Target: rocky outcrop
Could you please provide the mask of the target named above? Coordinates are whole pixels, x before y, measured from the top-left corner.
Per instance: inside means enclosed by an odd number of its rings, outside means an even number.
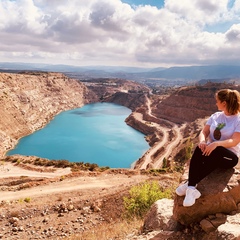
[[[18,140],[18,139],[31,133],[41,128],[45,125],[56,115],[62,111],[83,106],[85,104],[97,100],[96,95],[91,92],[86,86],[79,81],[71,79],[60,73],[30,73],[20,74],[0,73],[0,152],[0,156],[3,156],[5,152],[14,146]]]
[[[109,102],[115,103],[129,108],[134,111],[135,110],[139,107],[145,104],[146,100],[146,95],[143,93],[129,93],[121,92],[117,92],[115,93],[109,97],[104,99],[104,101]]]
[[[239,165],[233,169],[218,169],[205,178],[198,184],[197,188],[201,192],[201,196],[192,207],[183,207],[182,203],[184,197],[180,197],[176,196],[174,204],[173,213],[175,220],[186,226],[201,221],[205,218],[210,215],[221,213],[228,214],[232,214],[240,209],[240,187],[239,183],[240,179]],[[185,179],[187,175],[187,170],[183,176]]]
[[[176,240],[180,239],[189,240],[193,239],[200,240],[236,240],[240,239],[240,230],[239,226],[240,222],[240,213],[235,213],[235,215],[230,215],[219,213],[210,215],[199,223],[191,224],[191,226],[186,226],[182,225],[173,218],[171,211],[175,201],[168,199],[162,199],[155,202],[145,217],[141,235],[131,239],[146,240],[164,240],[162,239]]]
[[[184,197],[175,196],[174,200],[166,199],[162,199],[155,202],[145,217],[142,229],[142,233],[146,234],[145,238],[142,238],[143,235],[139,236],[138,240],[145,239],[169,239],[173,240],[178,239],[225,240],[235,240],[240,239],[240,230],[239,226],[240,222],[240,168],[240,163],[233,169],[217,169],[199,183],[197,187],[202,195],[192,207],[183,207],[183,201]],[[181,182],[185,182],[187,178],[189,166],[186,163],[185,171],[180,180]]]

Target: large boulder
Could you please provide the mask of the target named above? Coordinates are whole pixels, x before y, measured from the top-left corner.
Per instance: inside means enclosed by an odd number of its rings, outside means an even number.
[[[177,227],[177,222],[172,218],[172,214],[173,204],[174,204],[173,200],[167,199],[161,199],[157,201],[151,206],[151,207],[149,211],[146,215],[144,220],[143,231],[143,232],[156,231],[162,231],[160,230],[168,231],[172,231],[176,229]]]
[[[193,223],[197,223],[208,217],[208,222],[209,220],[208,216],[219,214],[221,217],[214,220],[215,222],[213,226],[217,227],[225,222],[222,217],[221,214],[234,214],[238,212],[240,207],[240,184],[239,186],[240,176],[239,165],[232,169],[218,169],[216,170],[200,182],[197,187],[202,194],[200,198],[196,200],[196,202],[193,206],[189,207],[183,207],[183,201],[184,197],[180,197],[176,195],[174,201],[173,213],[173,217],[175,220],[183,225],[187,226]],[[182,181],[187,178],[188,172],[186,171],[181,180]],[[188,167],[185,168],[188,169]]]

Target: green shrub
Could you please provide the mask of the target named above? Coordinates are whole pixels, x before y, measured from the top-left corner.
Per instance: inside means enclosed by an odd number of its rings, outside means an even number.
[[[31,200],[31,198],[30,197],[26,197],[24,200],[24,202],[25,202],[29,203]]]
[[[123,198],[124,202],[124,206],[126,211],[126,216],[129,217],[142,217],[150,208],[153,203],[160,199],[165,198],[171,198],[172,196],[172,191],[169,189],[164,190],[162,189],[157,181],[151,181],[149,182],[145,182],[131,188],[129,192],[130,196],[131,197],[125,197]]]
[[[188,138],[187,143],[185,149],[185,161],[189,160],[190,159],[192,154],[192,150],[194,145],[191,140],[192,139]]]
[[[99,170],[99,171],[103,172],[111,168],[107,166],[104,167],[100,167]]]
[[[158,169],[152,169],[148,170],[148,172],[155,176],[159,176],[170,171],[169,170],[168,168],[160,168]]]
[[[73,164],[67,160],[56,160],[58,161],[53,161],[56,163],[53,165],[60,168],[64,168],[69,167]]]
[[[90,164],[89,167],[89,171],[93,171],[99,168],[97,164]]]

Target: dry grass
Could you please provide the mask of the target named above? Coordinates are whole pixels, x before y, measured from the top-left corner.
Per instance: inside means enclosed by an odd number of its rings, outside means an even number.
[[[109,169],[109,167],[100,167],[96,164],[94,163],[74,162],[70,162],[67,160],[60,160],[62,159],[56,160],[51,160],[43,158],[32,156],[27,156],[13,155],[11,156],[7,156],[2,159],[0,163],[3,167],[4,162],[10,162],[14,163],[18,165],[24,165],[31,164],[37,166],[46,167],[65,168],[70,167],[74,173],[75,172],[80,170],[91,171],[96,171],[101,172],[105,171]]]
[[[141,219],[132,219],[131,221],[125,220],[120,221],[113,223],[115,222],[109,223],[104,223],[100,225],[88,232],[87,231],[82,233],[82,234],[75,235],[65,239],[66,240],[100,240],[98,239],[105,240],[121,240],[128,239],[128,237],[136,235],[141,232],[141,228],[143,224],[143,220]]]

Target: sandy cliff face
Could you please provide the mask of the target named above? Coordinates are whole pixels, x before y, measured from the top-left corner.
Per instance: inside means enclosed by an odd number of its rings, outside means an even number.
[[[240,90],[240,87],[229,84],[218,84],[210,83],[204,86],[198,86],[188,87],[182,88],[167,97],[161,101],[155,100],[152,106],[152,111],[155,116],[161,119],[161,118],[166,119],[172,122],[177,123],[189,122],[193,122],[198,119],[208,117],[213,113],[217,111],[215,96],[215,92],[220,89],[226,88],[230,88]]]
[[[96,96],[90,91],[79,81],[68,78],[62,74],[58,73],[45,73],[23,74],[0,73],[0,152],[1,157],[8,150],[15,145],[17,140],[22,137],[31,133],[36,130],[42,128],[47,123],[56,115],[62,111],[82,106],[87,103],[96,99]]]

